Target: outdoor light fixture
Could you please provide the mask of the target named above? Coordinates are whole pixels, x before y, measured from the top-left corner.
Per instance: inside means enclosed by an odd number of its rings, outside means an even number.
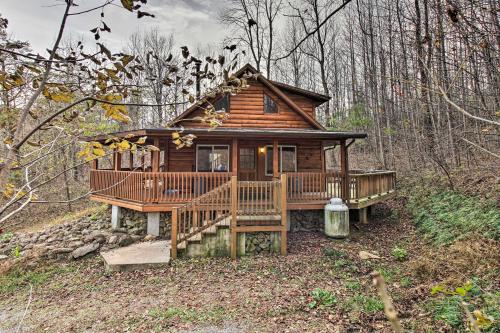
[[[266,148],[264,147],[260,147],[259,150],[260,153],[264,154],[266,150]]]

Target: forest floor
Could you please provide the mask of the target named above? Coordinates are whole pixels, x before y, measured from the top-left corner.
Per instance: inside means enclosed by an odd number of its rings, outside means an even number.
[[[390,292],[405,328],[414,332],[451,331],[454,324],[463,325],[465,316],[455,295],[431,295],[431,288],[437,285],[454,288],[466,285],[471,279],[479,296],[491,295],[498,301],[498,280],[494,277],[498,270],[499,243],[476,236],[456,242],[448,247],[435,247],[424,240],[406,213],[405,199],[396,199],[376,209],[370,223],[353,229],[349,239],[340,241],[329,239],[318,233],[291,233],[289,239],[289,253],[287,257],[261,256],[244,258],[234,261],[227,259],[179,260],[164,269],[153,269],[139,272],[107,273],[99,255],[73,262],[51,262],[35,268],[20,268],[0,277],[0,332],[15,332],[21,320],[22,331],[29,332],[391,332],[384,315],[382,305],[372,284],[370,273],[377,269],[385,277]],[[361,260],[359,251],[370,251],[381,259]]]

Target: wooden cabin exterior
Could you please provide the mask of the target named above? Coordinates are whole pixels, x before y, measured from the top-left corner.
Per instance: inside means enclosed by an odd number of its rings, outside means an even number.
[[[90,177],[93,200],[125,208],[149,213],[172,212],[172,257],[176,256],[177,251],[192,240],[201,236],[204,231],[217,225],[228,224],[231,235],[231,255],[236,257],[237,233],[264,231],[277,232],[281,235],[281,252],[286,254],[287,211],[321,209],[331,197],[341,197],[352,209],[361,209],[361,217],[365,216],[367,207],[392,195],[395,187],[395,174],[389,171],[367,172],[348,170],[348,148],[355,140],[366,138],[366,133],[328,132],[315,118],[315,108],[328,101],[329,97],[266,79],[248,64],[236,74],[255,73],[256,79],[249,81],[249,87],[234,95],[225,95],[213,101],[216,107],[223,107],[229,116],[219,128],[211,129],[207,125],[192,119],[202,115],[203,110],[195,105],[179,116],[186,133],[194,134],[196,138],[192,146],[177,149],[170,135],[179,128],[145,129],[111,134],[112,136],[134,138],[147,137],[147,142],[161,149],[145,157],[131,152],[115,153],[111,166],[104,170],[95,160]],[[341,167],[337,170],[326,170],[325,151],[339,146]],[[90,139],[104,142],[107,135]]]

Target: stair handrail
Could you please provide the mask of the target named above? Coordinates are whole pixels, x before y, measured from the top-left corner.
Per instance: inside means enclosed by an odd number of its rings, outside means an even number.
[[[230,215],[231,195],[231,180],[219,186],[187,203],[172,209],[171,251],[171,258],[175,259],[177,255],[177,245],[199,233],[213,225],[222,219]],[[203,206],[208,206],[205,210]]]

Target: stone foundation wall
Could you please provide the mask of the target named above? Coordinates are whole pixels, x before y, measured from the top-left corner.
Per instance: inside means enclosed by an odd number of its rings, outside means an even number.
[[[296,210],[297,211],[290,211],[290,232],[305,231],[324,231],[324,210],[304,210],[300,211]]]
[[[147,213],[131,210],[125,208],[121,208],[121,214],[120,223],[122,231],[134,235],[146,235],[147,231]],[[164,212],[160,214],[160,238],[170,238],[171,226],[171,212]]]
[[[280,234],[277,232],[257,232],[253,233],[244,233],[245,251],[244,255],[272,254],[279,253],[280,249]]]

